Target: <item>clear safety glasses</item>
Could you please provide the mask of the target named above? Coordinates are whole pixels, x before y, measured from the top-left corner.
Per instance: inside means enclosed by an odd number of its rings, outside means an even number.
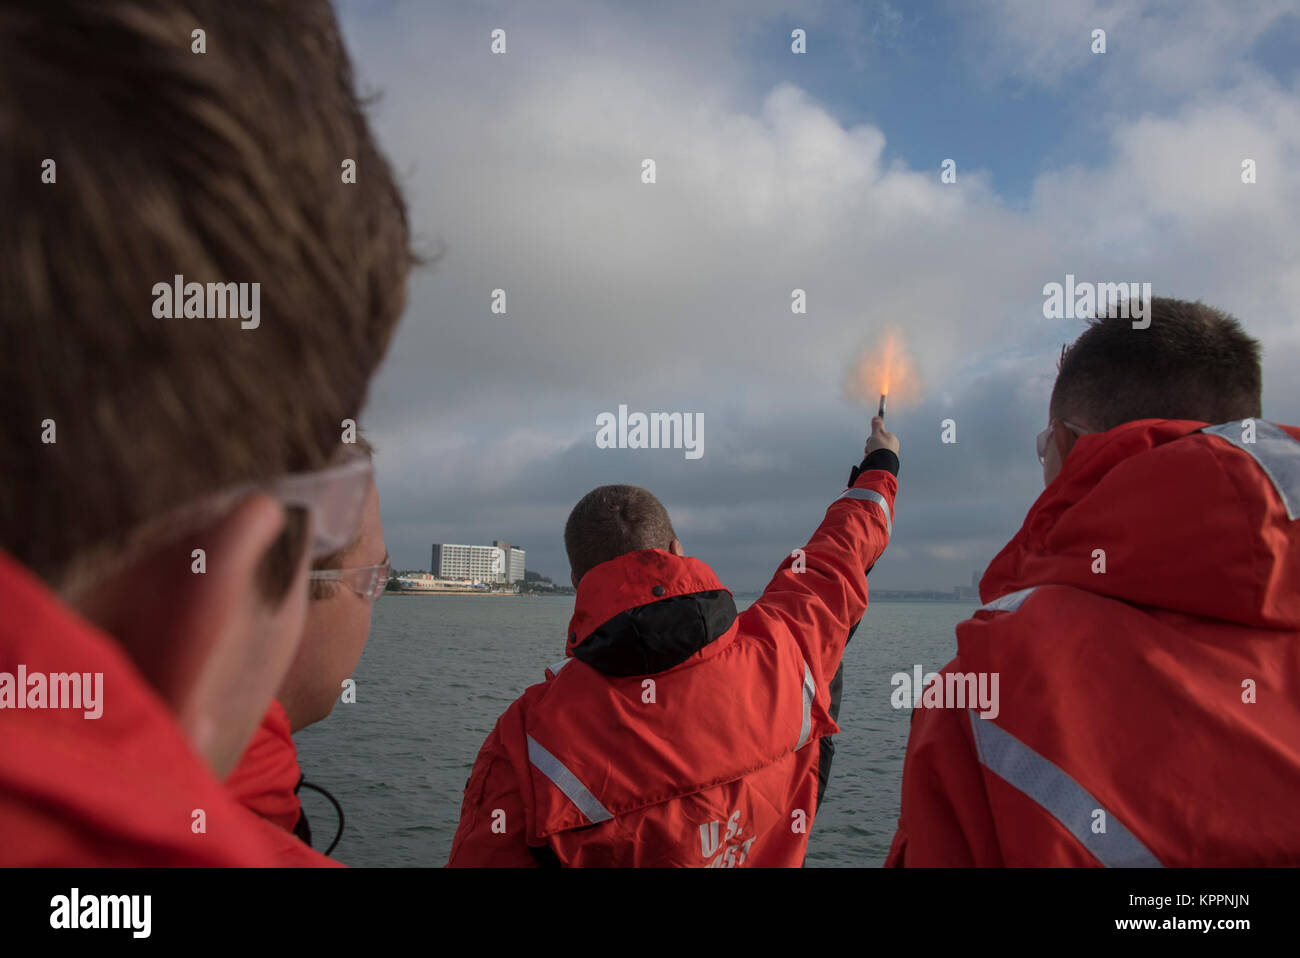
[[[334,553],[350,543],[358,530],[373,473],[373,465],[369,457],[357,455],[340,464],[316,472],[288,474],[266,484],[250,483],[231,491],[230,496],[240,498],[253,492],[262,491],[274,497],[286,506],[303,508],[311,514],[312,541],[309,558],[314,561]]]
[[[267,493],[287,507],[300,508],[308,512],[311,531],[310,561],[316,561],[338,551],[351,542],[359,529],[370,484],[373,480],[373,465],[370,458],[349,449],[342,462],[311,473],[290,473],[271,480],[247,482],[218,492],[162,515],[136,529],[119,549],[95,557],[69,575],[62,589],[68,597],[83,594],[117,569],[125,568],[150,550],[179,540],[228,512],[241,500],[255,493]]]
[[[346,584],[356,593],[373,604],[386,590],[391,570],[391,560],[387,560],[383,564],[370,566],[341,569],[312,570],[308,576],[314,580],[340,581]]]
[[[1062,420],[1052,420],[1048,427],[1037,435],[1036,442],[1037,455],[1039,463],[1044,465],[1049,443],[1055,423],[1059,421],[1078,436],[1089,435],[1089,431]]]
[[[310,559],[314,561],[329,555],[350,543],[358,530],[373,473],[373,465],[369,457],[351,454],[342,462],[311,473],[290,473],[271,480],[247,482],[218,492],[167,514],[142,527],[132,539],[130,546],[131,554],[182,537],[229,511],[241,500],[257,492],[270,495],[286,507],[303,509],[309,513],[311,530]]]

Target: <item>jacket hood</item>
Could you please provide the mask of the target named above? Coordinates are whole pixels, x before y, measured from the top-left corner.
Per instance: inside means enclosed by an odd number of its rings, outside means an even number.
[[[1102,433],[1081,436],[1067,458],[1060,474],[1032,506],[1020,531],[993,560],[980,585],[984,602],[1033,586],[1058,583],[1131,603],[1256,627],[1300,629],[1300,521],[1291,519],[1283,493],[1295,494],[1300,472],[1300,429],[1258,421],[1259,445],[1237,445],[1243,424],[1226,424],[1221,435],[1204,433],[1205,423],[1177,420],[1139,420]]]
[[[733,598],[706,564],[694,558],[675,556],[658,548],[625,554],[588,570],[578,587],[574,614],[570,622],[565,655],[576,657],[609,676],[652,675],[672,668],[725,635],[733,634],[737,613]]]
[[[299,766],[289,718],[281,703],[273,699],[262,721],[236,767],[227,778],[225,784],[231,795],[245,807],[288,832],[292,832],[301,814],[301,805],[296,790],[302,775]]]

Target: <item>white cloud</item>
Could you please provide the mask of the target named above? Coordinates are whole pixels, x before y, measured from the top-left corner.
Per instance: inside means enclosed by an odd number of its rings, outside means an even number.
[[[1082,279],[1151,281],[1157,294],[1204,299],[1234,311],[1266,342],[1270,371],[1296,365],[1300,262],[1294,239],[1300,196],[1290,171],[1300,166],[1300,95],[1235,62],[1280,8],[1202,4],[1200,22],[1159,3],[1138,11],[1094,3],[1075,14],[1007,1],[990,5],[1001,44],[990,60],[1005,73],[1055,82],[1083,63],[1069,49],[1075,32],[1103,14],[1112,18],[1111,49],[1141,41],[1141,56],[1127,75],[1179,100],[1175,108],[1127,118],[1119,98],[1092,155],[1039,175],[1024,209],[1003,202],[980,171],[961,169],[957,186],[941,185],[937,171],[882,161],[888,131],[866,124],[847,127],[793,83],[778,84],[747,109],[742,66],[718,37],[756,22],[738,6],[711,11],[692,33],[689,13],[658,25],[620,8],[584,6],[550,23],[530,8],[501,6],[488,21],[420,7],[353,24],[350,39],[362,74],[385,91],[378,122],[382,141],[407,179],[416,229],[447,242],[446,259],[412,285],[411,306],[376,388],[369,418],[379,437],[386,501],[409,514],[525,487],[525,477],[570,462],[577,486],[599,482],[586,461],[597,411],[616,408],[703,411],[709,424],[707,458],[696,466],[675,453],[646,471],[667,477],[702,468],[716,485],[788,465],[779,448],[797,431],[840,428],[858,418],[844,410],[839,386],[851,354],[893,321],[905,327],[933,395],[970,396],[962,383],[1010,353],[1024,368],[1054,369],[1053,345],[1074,338],[1079,325],[1043,320],[1041,286],[1072,271]],[[972,424],[1007,420],[1007,407],[1037,422],[1045,383],[1028,379],[961,412],[962,443],[1013,441],[970,434]],[[699,531],[749,535],[743,509],[716,512],[686,499],[681,506]],[[1297,386],[1274,375],[1267,408],[1295,420]],[[486,27],[510,23],[512,52],[502,59],[486,53]],[[1241,185],[1240,160],[1247,155],[1259,162],[1259,184]],[[790,314],[790,290],[808,290],[809,315]],[[508,315],[488,313],[490,291],[508,290]],[[659,183],[638,182],[643,157],[657,159]],[[845,435],[845,470],[862,440]],[[969,509],[972,527],[986,521],[987,510]]]
[[[1258,74],[1247,58],[1253,46],[1283,19],[1297,12],[1291,0],[1260,0],[1246,4],[1233,0],[1156,0],[1139,4],[1128,0],[1073,0],[1067,3],[1048,3],[1041,0],[987,0],[979,9],[984,27],[980,46],[989,74],[1021,77],[1051,86],[1079,80],[1086,71],[1095,71],[1112,98],[1118,101],[1137,92],[1146,97],[1159,93],[1184,100],[1189,92],[1241,82]],[[1092,31],[1099,28],[1106,31],[1107,53],[1092,53]]]

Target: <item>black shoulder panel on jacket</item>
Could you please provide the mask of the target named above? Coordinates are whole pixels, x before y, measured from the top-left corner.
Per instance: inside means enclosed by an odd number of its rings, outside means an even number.
[[[727,632],[738,615],[732,595],[725,590],[711,590],[668,598],[626,610],[607,621],[586,638],[574,651],[574,656],[606,675],[621,676],[652,675],[674,667]]]

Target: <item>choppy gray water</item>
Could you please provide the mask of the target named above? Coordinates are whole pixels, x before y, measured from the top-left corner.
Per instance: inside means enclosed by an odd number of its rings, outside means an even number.
[[[296,736],[305,778],[330,790],[345,808],[346,829],[334,857],[353,866],[440,866],[446,863],[459,814],[463,790],[477,751],[502,711],[529,685],[542,680],[544,668],[561,658],[573,597],[386,596],[376,604],[370,640],[356,672],[357,703],[336,706],[331,717]],[[844,688],[832,777],[810,836],[807,866],[879,866],[884,860],[895,826],[910,712],[890,707],[890,676],[920,663],[928,672],[943,666],[955,652],[954,626],[974,610],[964,602],[873,602],[845,655]],[[302,796],[318,849],[333,837],[337,817],[324,797],[303,789]],[[744,608],[755,596],[737,596],[737,606]]]

